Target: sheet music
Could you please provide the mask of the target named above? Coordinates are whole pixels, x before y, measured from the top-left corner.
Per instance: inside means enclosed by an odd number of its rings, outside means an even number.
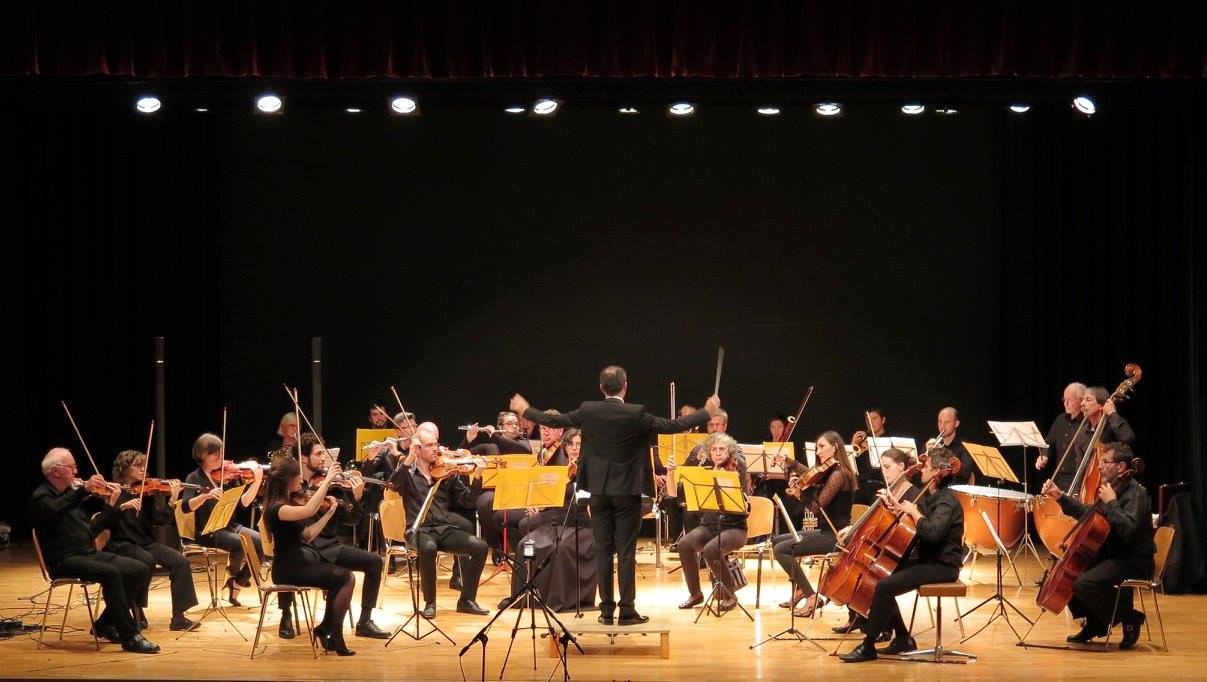
[[[912,457],[916,457],[918,452],[916,441],[910,437],[868,437],[867,442],[870,461],[874,466],[878,467],[881,453],[891,448],[895,448],[901,450]]]
[[[1039,430],[1034,421],[1020,422],[1006,422],[988,421],[989,428],[1002,446],[1011,445],[1017,445],[1047,449],[1049,447],[1044,436]]]

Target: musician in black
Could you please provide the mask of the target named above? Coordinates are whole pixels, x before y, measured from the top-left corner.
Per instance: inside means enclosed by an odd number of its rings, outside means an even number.
[[[876,492],[883,487],[881,472],[872,464],[867,439],[872,437],[882,438],[887,436],[886,424],[887,420],[883,408],[878,405],[870,405],[864,409],[865,421],[872,431],[857,430],[852,435],[851,444],[856,453],[856,470],[859,481],[859,488],[854,496],[853,503],[869,505],[874,501]]]
[[[959,471],[955,475],[951,484],[958,485],[970,484],[975,473],[973,461],[957,432],[960,424],[957,408],[948,406],[940,410],[937,417],[937,427],[942,438],[944,446],[960,461]]]
[[[120,487],[105,481],[98,472],[86,482],[104,493],[105,506],[96,522],[90,522],[83,505],[91,494],[76,477],[77,471],[73,455],[65,448],[53,448],[42,459],[42,472],[46,480],[31,494],[29,515],[51,578],[78,578],[100,583],[106,608],[95,620],[94,631],[97,636],[122,645],[123,650],[136,653],[156,653],[161,649],[141,635],[131,615],[131,599],[146,590],[151,572],[144,563],[106,551],[96,551],[93,541],[101,530],[112,523],[120,512],[117,503]]]
[[[1154,530],[1151,518],[1151,502],[1147,490],[1131,477],[1144,469],[1141,460],[1134,459],[1130,446],[1119,443],[1105,443],[1102,447],[1104,453],[1098,465],[1101,476],[1101,485],[1098,491],[1100,506],[1110,525],[1110,531],[1093,562],[1073,583],[1074,596],[1068,606],[1074,617],[1085,618],[1085,625],[1079,632],[1066,638],[1069,643],[1084,643],[1106,634],[1115,604],[1117,587],[1123,580],[1153,575],[1154,569]],[[1123,624],[1123,638],[1119,648],[1128,650],[1136,643],[1145,616],[1133,608],[1133,595],[1130,589],[1120,595],[1116,620]],[[1077,518],[1084,516],[1090,508],[1079,500],[1064,494],[1050,479],[1044,485],[1043,494],[1058,500],[1064,514]]]
[[[676,542],[682,564],[684,580],[689,592],[688,600],[679,605],[679,609],[688,609],[703,603],[699,574],[699,556],[703,557],[712,575],[719,579],[726,591],[717,607],[722,611],[731,610],[737,606],[736,586],[725,565],[724,557],[745,544],[747,533],[747,515],[704,510],[697,526]],[[750,495],[752,488],[751,479],[746,467],[737,460],[738,443],[725,433],[713,433],[701,444],[706,458],[700,465],[704,468],[738,472],[744,495]]]
[[[1048,447],[1040,449],[1035,462],[1035,469],[1042,471],[1054,459],[1059,460],[1073,441],[1082,422],[1081,404],[1087,388],[1083,383],[1074,382],[1065,387],[1062,393],[1063,411],[1054,418],[1045,440]]]
[[[354,651],[347,649],[341,625],[349,609],[356,578],[350,571],[309,553],[313,548],[308,544],[331,519],[337,499],[326,496],[331,484],[340,471],[338,464],[331,466],[309,499],[303,499],[309,486],[304,482],[297,460],[282,457],[274,460],[265,487],[265,527],[274,544],[275,554],[272,572],[274,582],[284,585],[313,587],[325,590],[326,608],[322,621],[314,629],[315,640],[327,651],[334,651],[341,656],[355,655]],[[325,501],[331,505],[327,512],[319,512]]]
[[[939,486],[917,504],[907,498],[897,501],[884,490],[878,495],[890,512],[907,514],[915,520],[917,528],[916,538],[909,556],[893,574],[877,581],[862,644],[840,658],[845,662],[859,662],[875,660],[878,654],[898,654],[918,648],[901,616],[896,597],[926,584],[950,582],[958,578],[963,555],[963,513],[961,505],[949,488],[955,455],[945,447],[932,448],[921,474],[924,490]],[[888,626],[892,627],[894,637],[886,649],[876,650],[875,645],[876,637]]]
[[[469,450],[473,455],[488,456],[506,454],[534,453],[534,444],[521,429],[521,419],[512,411],[500,411],[497,416],[497,427],[488,426],[480,428],[475,424],[468,428],[459,448]],[[493,507],[495,490],[485,490],[477,498],[476,507],[464,515],[472,522],[476,519],[482,530],[482,535],[492,550],[493,564],[501,564],[504,560],[502,527],[495,517],[496,511]],[[506,510],[507,519],[522,517],[522,511]],[[509,544],[514,545],[515,538],[509,537]],[[458,577],[454,570],[454,578]]]
[[[449,510],[453,502],[463,507],[472,507],[481,489],[481,478],[476,475],[468,486],[460,476],[450,476],[441,483],[427,514],[409,543],[418,556],[424,607],[420,615],[429,619],[436,617],[436,578],[437,550],[461,556],[460,569],[463,585],[456,607],[458,612],[484,616],[489,613],[475,602],[481,574],[488,549],[487,543],[472,534],[472,527],[464,518]],[[431,468],[442,456],[438,428],[431,421],[419,425],[410,450],[416,457],[413,465],[397,469],[390,482],[403,497],[408,522],[413,524],[418,517],[430,490],[437,483],[431,474]]]
[[[1059,470],[1053,476],[1054,483],[1062,490],[1068,490],[1083,459],[1096,429],[1101,421],[1105,420],[1098,442],[1105,443],[1117,443],[1129,445],[1135,441],[1136,436],[1128,421],[1118,413],[1110,394],[1105,388],[1096,386],[1086,389],[1081,404],[1081,410],[1086,419],[1080,431],[1076,434],[1070,455]],[[1087,466],[1092,466],[1096,463],[1091,461]]]
[[[144,481],[147,455],[134,450],[126,450],[119,453],[113,464],[113,478],[115,482],[126,487],[118,498],[121,511],[109,527],[111,533],[106,549],[116,554],[140,561],[152,572],[158,563],[169,571],[172,607],[171,631],[184,631],[196,629],[200,624],[186,617],[185,611],[199,604],[188,559],[177,549],[156,542],[153,526],[171,523],[182,489],[180,480],[169,479],[170,492],[167,500],[157,505],[157,495],[139,496],[128,488]],[[145,588],[139,595],[132,595],[144,610],[148,605],[148,594]],[[144,614],[139,627],[146,627]]]
[[[355,630],[356,636],[388,640],[389,633],[379,628],[372,620],[372,611],[376,603],[381,582],[382,562],[377,555],[343,543],[339,537],[338,529],[341,524],[349,526],[356,525],[363,515],[362,505],[366,484],[361,477],[352,476],[338,479],[329,487],[328,494],[342,502],[336,507],[332,520],[320,526],[310,544],[326,561],[349,570],[364,573],[359,618]],[[300,460],[303,479],[310,486],[322,480],[333,463],[328,452],[313,433],[302,433],[300,440],[302,452],[307,454]],[[293,598],[292,593],[283,593],[279,599],[282,615],[279,631],[281,637],[288,639],[295,635],[290,614]],[[319,520],[322,514],[318,513],[304,523],[309,527]]]
[[[801,599],[808,600],[797,615],[810,618],[817,607],[818,597],[795,557],[829,553],[835,548],[836,540],[835,530],[849,525],[852,497],[858,486],[857,475],[846,454],[844,441],[837,432],[827,431],[816,439],[817,465],[830,467],[817,484],[802,492],[804,506],[817,515],[818,526],[816,530],[803,531],[799,542],[789,533],[779,535],[772,539],[774,557],[791,577],[794,588],[791,600],[780,604],[785,608],[794,608]],[[789,484],[794,483],[796,477],[803,475],[809,467],[800,462],[780,457],[790,476]]]

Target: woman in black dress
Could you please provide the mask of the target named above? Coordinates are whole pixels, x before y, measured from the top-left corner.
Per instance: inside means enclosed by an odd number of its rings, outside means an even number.
[[[335,499],[325,497],[330,483],[342,470],[337,462],[330,466],[325,477],[307,502],[296,496],[304,490],[299,463],[291,458],[279,458],[272,466],[266,478],[264,526],[276,545],[272,572],[274,581],[279,584],[322,588],[326,590],[327,607],[321,622],[314,630],[315,637],[326,651],[334,651],[341,656],[349,656],[355,653],[346,647],[342,630],[342,623],[349,609],[355,582],[354,575],[349,571],[324,560],[317,551],[303,552],[307,542],[319,533],[331,517],[338,503]],[[305,522],[319,513],[325,499],[331,499],[330,507],[313,523],[306,527]]]

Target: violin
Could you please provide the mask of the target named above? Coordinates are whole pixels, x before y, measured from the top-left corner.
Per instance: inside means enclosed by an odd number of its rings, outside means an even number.
[[[171,494],[171,488],[170,481],[166,479],[150,478],[143,480],[134,481],[122,488],[135,495],[146,494]],[[175,481],[179,484],[181,489],[200,489],[201,486]]]
[[[223,468],[217,468],[213,469],[209,472],[212,478],[216,479],[219,483],[234,482],[251,482],[254,478],[253,468],[257,468],[263,471],[269,470],[269,465],[260,464],[255,462],[249,462],[238,464],[231,461],[226,461]]]
[[[789,485],[786,490],[786,493],[797,499],[800,499],[802,492],[806,489],[818,484],[825,478],[826,474],[838,465],[838,461],[834,458],[825,463],[821,463],[807,469],[804,473],[797,477]]]
[[[480,470],[488,468],[497,468],[497,463],[493,467],[483,458],[471,456],[467,450],[449,451],[441,451],[441,453],[437,461],[430,466],[429,473],[432,479],[442,479],[457,475],[471,475]]]
[[[94,496],[101,497],[107,497],[112,494],[112,490],[108,488],[106,484],[102,483],[95,483],[91,480],[73,479],[71,486],[74,489],[85,488],[87,492]]]
[[[292,494],[291,501],[298,506],[304,506],[310,502],[315,490],[300,490]],[[333,498],[325,496],[320,504],[319,513],[325,513],[332,508]],[[350,513],[353,509],[352,502],[344,501],[335,502],[343,509]]]

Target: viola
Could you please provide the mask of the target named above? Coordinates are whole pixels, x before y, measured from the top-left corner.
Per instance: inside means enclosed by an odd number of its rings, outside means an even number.
[[[99,497],[107,497],[113,493],[105,484],[94,483],[91,479],[87,480],[73,479],[71,486],[74,490],[82,487],[91,495]]]
[[[824,479],[828,472],[838,466],[838,461],[834,458],[825,463],[821,463],[809,468],[802,474],[789,484],[785,492],[796,499],[800,499],[802,492],[806,489],[818,484]]]
[[[482,469],[490,468],[487,462],[484,458],[470,456],[469,452],[464,450],[456,451],[442,451],[437,461],[429,469],[430,476],[434,479],[442,479],[457,475],[470,475]]]

